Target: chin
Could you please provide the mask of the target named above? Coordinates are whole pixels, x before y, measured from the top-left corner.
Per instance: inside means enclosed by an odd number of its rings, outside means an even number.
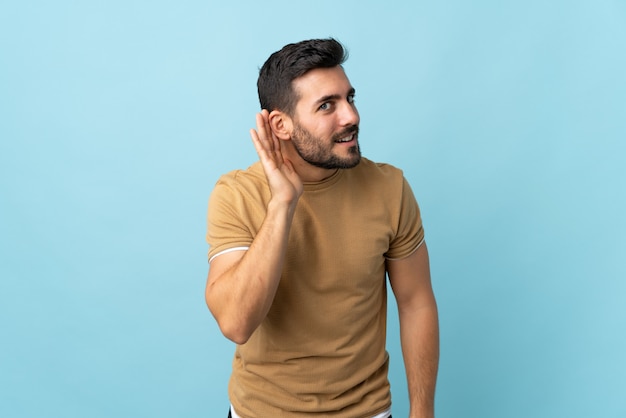
[[[337,167],[347,169],[356,167],[360,162],[361,158],[360,152],[358,155],[356,155],[349,159],[344,159],[342,162],[342,167]]]

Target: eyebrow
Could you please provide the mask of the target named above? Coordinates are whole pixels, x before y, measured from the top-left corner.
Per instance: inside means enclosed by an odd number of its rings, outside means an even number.
[[[328,101],[337,100],[341,99],[343,96],[339,94],[332,94],[334,95],[330,95],[324,96],[315,101],[315,105],[324,103]],[[350,88],[347,95],[350,96],[355,94],[356,91],[354,87]]]

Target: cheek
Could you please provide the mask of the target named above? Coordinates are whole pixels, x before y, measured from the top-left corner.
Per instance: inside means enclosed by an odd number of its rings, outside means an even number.
[[[334,118],[330,117],[323,117],[325,118],[313,119],[306,122],[308,123],[303,123],[299,126],[304,129],[307,130],[312,137],[323,140],[327,140],[339,131],[339,126]]]
[[[329,119],[329,120],[320,121],[313,127],[313,131],[316,136],[320,138],[328,138],[333,136],[337,131],[337,125],[333,123],[333,121]]]
[[[319,124],[312,124],[305,127],[306,130],[311,138],[320,139],[325,139],[329,137],[332,133],[327,126],[317,123]]]

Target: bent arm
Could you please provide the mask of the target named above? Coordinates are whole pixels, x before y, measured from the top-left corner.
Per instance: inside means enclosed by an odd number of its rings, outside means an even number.
[[[250,132],[252,140],[265,172],[272,195],[263,223],[248,250],[244,252],[238,251],[222,254],[212,260],[208,275],[205,293],[206,303],[217,321],[223,334],[228,338],[239,344],[244,344],[268,313],[274,298],[280,280],[292,221],[299,198],[303,192],[303,184],[289,161],[283,159],[280,140],[272,133],[267,110],[263,110],[256,118],[257,129]]]
[[[220,255],[212,260],[208,275],[205,296],[206,302],[224,335],[239,345],[245,343],[267,314],[273,301],[280,280],[291,222],[294,210],[289,205],[270,202],[265,220],[248,251],[236,251]]]
[[[439,332],[437,307],[431,283],[427,246],[424,242],[413,254],[403,259],[387,261],[387,268],[392,289],[397,301],[399,315],[401,342],[409,393],[411,418],[434,418],[434,399],[439,357]]]

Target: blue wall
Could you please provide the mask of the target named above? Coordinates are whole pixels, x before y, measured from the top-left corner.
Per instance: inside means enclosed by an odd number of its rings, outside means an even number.
[[[433,280],[440,307],[442,353],[437,399],[438,417],[626,417],[625,251],[626,3],[617,0],[380,2],[356,1],[281,2],[129,1],[4,2],[0,7],[0,411],[1,417],[224,416],[227,407],[226,388],[233,346],[221,336],[202,300],[207,267],[204,237],[206,203],[214,182],[222,172],[251,164],[256,157],[248,136],[257,108],[255,84],[258,68],[269,54],[287,43],[311,37],[335,36],[351,49],[346,69],[358,92],[364,155],[403,167],[421,205],[431,254]],[[395,416],[404,417],[408,407],[395,316],[390,316],[389,340]]]

